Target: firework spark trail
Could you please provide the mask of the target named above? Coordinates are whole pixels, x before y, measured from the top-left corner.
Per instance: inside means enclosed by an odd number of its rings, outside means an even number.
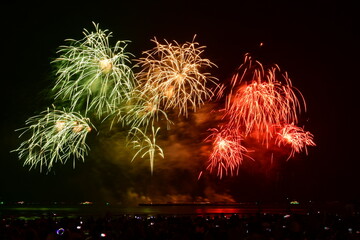
[[[313,140],[313,135],[309,131],[305,131],[303,128],[296,126],[292,124],[285,124],[279,131],[276,138],[276,142],[279,147],[282,146],[290,145],[292,150],[288,158],[294,157],[295,153],[298,153],[305,149],[306,154],[308,154],[307,147],[308,146],[316,146],[315,142]]]
[[[94,24],[95,28],[95,32],[90,32],[85,29],[84,32],[85,37],[80,41],[69,39],[69,46],[61,46],[59,51],[60,57],[51,62],[56,66],[56,82],[53,89],[55,92],[55,98],[59,98],[70,101],[70,109],[73,110],[85,107],[85,114],[89,111],[94,111],[100,117],[104,115],[113,113],[117,108],[120,105],[130,97],[128,95],[134,87],[134,75],[131,67],[127,66],[130,62],[129,58],[130,54],[125,51],[127,41],[117,41],[114,47],[110,47],[109,39],[113,36],[106,30],[102,31],[97,24]]]
[[[241,143],[242,139],[241,135],[235,130],[225,127],[220,127],[220,130],[214,128],[208,130],[212,133],[204,140],[208,142],[212,142],[212,152],[209,157],[207,170],[208,168],[212,172],[215,168],[217,171],[217,175],[222,179],[223,174],[227,175],[230,174],[231,176],[235,173],[237,174],[239,167],[242,163],[244,157],[248,151]]]
[[[178,108],[179,115],[188,115],[188,109],[191,107],[194,111],[204,103],[204,101],[210,99],[214,94],[214,90],[206,86],[209,81],[217,87],[216,78],[212,77],[210,73],[202,73],[201,71],[203,68],[216,66],[210,60],[201,58],[204,47],[199,47],[197,42],[187,42],[181,45],[174,41],[174,43],[168,43],[165,39],[165,44],[161,44],[156,39],[152,40],[156,45],[153,49],[144,52],[145,57],[138,59],[139,64],[143,69],[137,76],[144,91],[152,90],[157,92],[161,101],[163,110]]]
[[[278,66],[271,67],[266,69],[258,62],[253,60],[246,54],[244,63],[238,69],[239,72],[233,76],[231,84],[231,89],[230,93],[227,97],[224,118],[228,119],[230,127],[237,129],[243,129],[244,135],[247,136],[255,131],[262,134],[257,136],[267,143],[269,139],[273,137],[274,132],[272,126],[292,122],[296,123],[298,120],[297,113],[301,111],[302,104],[306,110],[305,102],[303,97],[297,89],[293,87],[291,82],[286,73],[282,74]],[[302,101],[299,100],[298,95],[300,96]]]
[[[75,160],[80,159],[84,162],[84,156],[87,155],[89,148],[85,141],[88,133],[92,130],[93,127],[88,118],[83,118],[80,114],[72,112],[66,112],[58,110],[50,110],[49,109],[36,116],[29,118],[26,122],[27,126],[18,130],[23,130],[21,137],[24,135],[30,134],[30,138],[21,143],[20,147],[14,151],[18,152],[19,159],[25,159],[24,166],[29,165],[31,169],[39,166],[41,172],[44,166],[49,171],[57,161],[64,164],[71,158],[73,159],[73,167],[75,167]]]
[[[133,144],[133,149],[137,149],[137,151],[134,155],[132,159],[132,161],[140,154],[141,154],[141,158],[144,158],[147,154],[149,157],[150,163],[151,173],[153,173],[154,163],[156,152],[160,157],[164,158],[163,150],[160,146],[156,144],[156,137],[160,128],[159,126],[155,131],[155,129],[153,125],[152,128],[152,133],[150,137],[146,135],[147,134],[140,129],[136,127],[133,127],[130,132],[129,135],[131,139],[131,143]]]

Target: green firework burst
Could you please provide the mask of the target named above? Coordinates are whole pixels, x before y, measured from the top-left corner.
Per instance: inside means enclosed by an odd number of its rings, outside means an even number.
[[[98,117],[103,117],[111,114],[125,101],[129,98],[129,94],[134,87],[134,75],[132,69],[129,65],[131,63],[130,58],[131,54],[125,51],[128,41],[117,41],[114,47],[111,47],[109,41],[112,35],[108,30],[101,30],[97,24],[94,24],[95,28],[95,32],[90,32],[85,29],[84,32],[85,37],[79,41],[70,39],[66,41],[70,44],[66,46],[61,46],[58,52],[60,56],[52,62],[56,69],[56,82],[53,90],[55,93],[55,98],[70,102],[70,111],[85,109],[85,114],[92,110]]]
[[[29,118],[26,122],[26,127],[18,130],[22,131],[21,137],[28,134],[29,138],[21,143],[20,147],[14,151],[18,152],[19,159],[24,159],[24,166],[30,166],[30,169],[39,167],[41,172],[43,168],[47,168],[48,172],[52,168],[54,164],[59,162],[65,164],[69,159],[73,159],[73,167],[75,167],[75,162],[78,158],[83,161],[88,152],[89,148],[85,141],[88,134],[92,129],[93,127],[88,118],[83,118],[80,114],[73,112],[68,112],[57,110],[53,110],[47,109],[40,114]]]

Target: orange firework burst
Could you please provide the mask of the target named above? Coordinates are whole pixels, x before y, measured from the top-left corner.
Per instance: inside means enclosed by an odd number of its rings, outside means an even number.
[[[304,149],[307,155],[308,152],[307,149],[307,146],[316,146],[316,145],[313,140],[313,135],[309,131],[305,131],[303,128],[296,126],[292,124],[285,124],[279,131],[277,134],[276,142],[279,146],[286,145],[290,145],[292,149],[288,159],[294,156],[295,153],[299,153],[300,152]]]
[[[204,140],[207,141],[212,142],[212,152],[209,158],[209,163],[207,169],[210,169],[210,172],[212,172],[214,168],[217,169],[217,175],[222,178],[223,173],[232,175],[235,173],[237,174],[239,167],[242,162],[244,157],[248,151],[241,143],[242,139],[241,135],[236,131],[226,128],[221,127],[220,130],[216,129],[209,129],[212,133]]]
[[[297,112],[301,110],[301,103],[306,107],[305,102],[300,92],[293,88],[291,82],[286,73],[282,73],[277,65],[266,69],[258,62],[252,60],[250,56],[246,55],[244,63],[238,68],[238,73],[233,76],[231,84],[231,91],[227,98],[225,115],[224,118],[228,118],[229,124],[232,128],[243,130],[245,137],[255,131],[258,132],[257,137],[267,142],[274,134],[272,126],[292,122],[297,122]],[[301,97],[302,102],[299,101],[296,92]]]
[[[199,47],[197,42],[187,42],[181,45],[176,42],[170,43],[165,40],[165,44],[161,44],[155,39],[151,40],[157,45],[153,49],[143,52],[147,56],[138,60],[142,70],[137,76],[141,83],[141,87],[145,92],[149,90],[157,92],[161,101],[164,110],[177,108],[179,111],[179,115],[188,115],[188,108],[191,107],[194,111],[203,104],[205,100],[210,99],[214,94],[213,90],[207,86],[207,82],[211,82],[216,86],[215,80],[218,80],[208,73],[200,72],[205,68],[215,66],[210,60],[201,58],[204,47]]]

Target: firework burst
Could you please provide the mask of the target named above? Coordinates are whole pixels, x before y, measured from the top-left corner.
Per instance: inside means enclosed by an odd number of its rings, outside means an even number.
[[[286,73],[282,73],[277,65],[266,69],[258,62],[253,60],[246,54],[244,63],[238,69],[239,72],[233,76],[231,84],[231,89],[230,93],[227,97],[226,108],[224,118],[227,118],[231,127],[237,129],[241,129],[246,137],[254,131],[261,134],[256,137],[263,140],[267,143],[270,138],[274,136],[273,126],[291,122],[297,123],[297,113],[301,111],[301,106],[306,107],[305,102],[300,92],[293,87],[291,82]],[[300,96],[301,101],[299,100],[298,95]]]
[[[44,167],[49,171],[50,171],[54,164],[58,162],[65,164],[71,157],[73,161],[73,167],[75,167],[75,162],[78,158],[83,161],[88,152],[89,148],[85,141],[88,134],[92,129],[93,127],[88,118],[83,118],[80,114],[72,112],[66,112],[58,110],[50,110],[48,109],[37,116],[30,117],[26,122],[26,128],[18,129],[23,131],[20,137],[24,135],[30,135],[29,139],[21,143],[20,147],[13,151],[17,151],[20,159],[24,159],[24,166],[30,166],[30,169],[35,168],[39,166],[41,172]]]
[[[119,109],[117,116],[119,120],[125,125],[132,127],[130,128],[136,127],[140,128],[144,126],[145,132],[149,125],[153,126],[156,122],[161,121],[166,121],[168,128],[172,122],[168,117],[166,112],[160,108],[160,102],[159,95],[155,91],[147,90],[145,95],[141,89],[135,89],[132,93],[130,98],[128,102]]]
[[[145,57],[139,59],[138,61],[142,69],[137,78],[139,79],[141,87],[145,92],[149,90],[154,91],[158,94],[164,110],[177,108],[180,115],[188,116],[188,109],[192,108],[194,111],[203,104],[205,100],[210,99],[214,94],[214,90],[208,87],[206,83],[210,82],[216,86],[216,78],[211,76],[211,74],[206,72],[201,72],[204,68],[216,66],[210,60],[201,58],[204,47],[200,46],[197,42],[187,42],[181,45],[176,42],[170,43],[165,40],[165,44],[160,43],[156,39],[152,40],[156,45],[153,49],[144,52]]]
[[[252,59],[250,55],[246,54],[243,62],[233,76],[228,87],[222,85],[219,89],[219,96],[226,95],[225,108],[221,110],[223,123],[221,130],[211,129],[212,132],[206,140],[212,142],[213,148],[208,161],[209,162],[208,169],[212,170],[217,169],[217,175],[221,178],[224,173],[232,175],[237,172],[245,156],[252,158],[246,155],[249,151],[241,143],[252,138],[257,139],[260,143],[265,145],[269,150],[269,142],[277,144],[279,146],[290,145],[292,149],[289,158],[294,156],[294,154],[304,150],[307,152],[307,146],[315,146],[312,134],[303,130],[304,129],[295,126],[298,121],[298,114],[304,109],[306,112],[306,104],[301,92],[292,86],[292,83],[286,72],[282,72],[278,66],[274,65],[266,68],[259,62]]]
[[[294,157],[295,153],[298,153],[304,150],[308,155],[307,146],[316,146],[316,145],[313,140],[313,135],[309,131],[305,131],[303,128],[296,126],[292,124],[286,124],[281,128],[280,129],[278,133],[277,132],[276,142],[279,147],[282,146],[290,145],[292,149],[288,159],[292,157]]]
[[[101,30],[97,24],[94,24],[95,28],[95,32],[90,32],[85,29],[84,32],[85,37],[80,41],[68,39],[69,46],[61,46],[58,52],[60,56],[52,62],[56,68],[56,82],[53,89],[55,93],[55,98],[59,98],[70,102],[70,108],[72,111],[76,109],[85,109],[85,113],[92,110],[98,117],[113,113],[117,107],[129,99],[128,95],[134,87],[134,75],[131,67],[127,66],[130,62],[129,58],[130,54],[125,51],[127,41],[117,41],[114,47],[110,46],[109,39],[113,36],[106,30]]]
[[[218,175],[221,179],[224,173],[226,175],[231,174],[229,175],[237,174],[239,167],[242,163],[244,156],[249,156],[245,154],[249,151],[242,145],[241,141],[243,140],[240,134],[232,129],[226,128],[220,128],[220,130],[214,128],[208,130],[212,133],[204,140],[212,143],[212,151],[210,155],[207,168],[212,172],[215,168]]]
[[[133,145],[133,149],[137,150],[132,159],[132,162],[139,154],[141,158],[144,158],[147,154],[149,157],[150,163],[151,173],[153,173],[154,163],[156,152],[160,157],[164,158],[163,150],[160,146],[156,144],[156,137],[160,129],[159,127],[155,129],[153,125],[152,127],[152,133],[150,137],[146,135],[147,134],[140,129],[136,127],[132,128],[129,134],[131,137],[131,142]]]

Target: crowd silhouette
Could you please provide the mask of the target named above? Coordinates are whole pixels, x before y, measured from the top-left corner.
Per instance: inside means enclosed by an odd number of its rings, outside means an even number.
[[[0,231],[0,239],[5,240],[77,240],[115,240],[119,239],[130,240],[193,240],[211,240],[215,239],[228,240],[238,239],[255,240],[329,240],[337,239],[341,240],[354,239],[360,239],[360,215],[357,211],[346,215],[316,211],[303,214],[294,213],[282,214],[272,214],[260,213],[243,215],[235,214],[195,215],[158,215],[154,216],[144,215],[109,215],[99,216],[55,217],[51,215],[28,219],[24,219],[12,217],[5,217],[1,220]]]

